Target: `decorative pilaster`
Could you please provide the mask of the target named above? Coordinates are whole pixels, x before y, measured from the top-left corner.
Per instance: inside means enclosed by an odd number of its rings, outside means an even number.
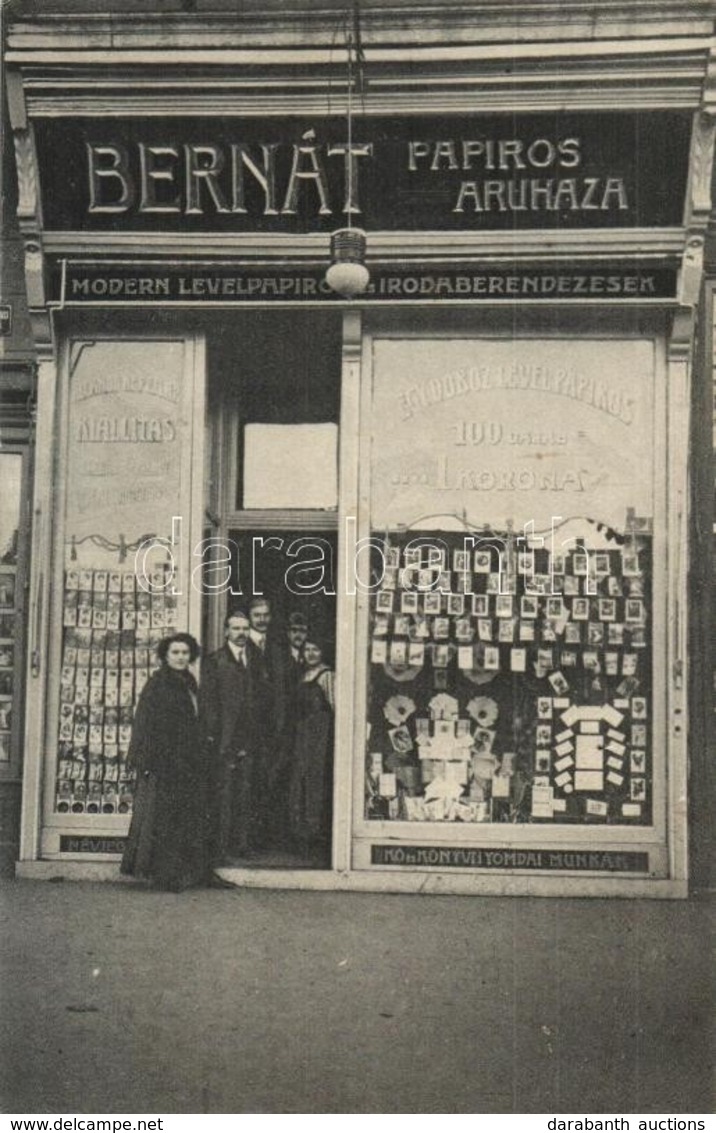
[[[704,276],[705,239],[712,207],[712,183],[716,128],[716,61],[712,55],[705,80],[702,106],[693,121],[684,223],[685,239],[679,278],[678,296],[679,306],[674,314],[667,356],[668,424],[668,445],[671,452],[683,452],[690,433],[690,408],[698,309]],[[686,877],[686,790],[688,674],[688,608],[686,600],[689,565],[689,469],[685,460],[672,465],[667,488],[667,525],[665,547],[671,616],[667,626],[667,652],[669,664],[666,727],[671,756],[672,774],[670,778],[668,808],[673,817],[670,868],[673,877]]]
[[[334,782],[334,825],[333,864],[337,871],[348,871],[351,863],[351,835],[353,800],[353,760],[356,713],[356,681],[353,673],[362,671],[355,663],[358,655],[357,632],[357,605],[355,587],[352,583],[356,562],[356,533],[359,529],[360,487],[358,475],[360,442],[362,318],[360,310],[346,309],[343,315],[343,331],[339,484],[339,550],[336,622],[336,711]]]
[[[46,304],[45,267],[42,243],[42,222],[37,159],[33,129],[27,117],[21,77],[17,71],[8,68],[7,77],[8,107],[13,138],[16,164],[18,191],[17,217],[24,248],[24,266],[28,308],[35,344],[39,351],[52,352],[52,326]]]
[[[55,458],[54,445],[57,390],[57,368],[54,358],[42,350],[37,368],[37,382],[32,513],[32,549],[28,601],[27,672],[24,737],[25,749],[33,758],[26,758],[23,775],[21,861],[31,861],[40,857],[40,841],[43,761],[37,755],[46,750],[46,712],[48,681],[49,619],[50,596],[52,588],[52,523],[55,506]]]
[[[712,206],[712,176],[716,135],[716,105],[697,112],[693,122],[685,216],[686,237],[681,267],[678,298],[681,306],[694,309],[698,301],[702,283],[705,237]]]

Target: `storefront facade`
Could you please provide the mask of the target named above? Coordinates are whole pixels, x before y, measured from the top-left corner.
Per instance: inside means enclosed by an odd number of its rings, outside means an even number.
[[[508,29],[490,7],[434,8],[417,20],[399,5],[363,5],[356,22],[297,5],[278,22],[260,14],[133,17],[26,18],[10,25],[6,58],[28,294],[38,353],[37,429],[29,587],[21,874],[112,875],[126,835],[134,789],[126,760],[134,705],[151,670],[154,645],[173,627],[190,629],[208,652],[221,644],[224,615],[260,595],[271,602],[273,639],[284,648],[291,615],[300,613],[328,645],[337,676],[329,784],[330,847],[323,857],[235,862],[226,873],[241,884],[447,892],[683,896],[688,892],[689,548],[694,511],[689,449],[705,236],[710,212],[714,130],[711,102],[712,5],[608,5],[588,14],[583,5],[526,6]],[[325,282],[331,232],[355,225],[367,232],[369,287],[348,301]],[[263,805],[281,816],[289,783],[278,784]]]

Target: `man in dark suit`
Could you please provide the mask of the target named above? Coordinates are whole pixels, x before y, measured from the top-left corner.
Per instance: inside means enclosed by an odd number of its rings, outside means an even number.
[[[253,597],[248,608],[249,631],[247,647],[254,661],[256,710],[261,720],[261,737],[267,775],[274,770],[275,758],[273,751],[275,734],[283,727],[284,705],[281,693],[281,658],[276,649],[276,643],[269,630],[273,618],[270,601],[263,597]]]
[[[284,842],[286,821],[284,804],[287,797],[286,769],[285,762],[287,751],[286,739],[289,726],[293,663],[281,634],[275,632],[271,602],[267,597],[256,595],[248,605],[249,631],[249,648],[256,661],[255,670],[256,676],[254,702],[260,726],[255,765],[256,794],[262,805],[259,818],[257,834],[265,846],[278,847]]]
[[[296,611],[289,615],[284,641],[276,640],[272,660],[273,686],[277,725],[273,743],[275,753],[271,773],[272,801],[272,833],[274,842],[285,847],[290,845],[288,799],[294,753],[297,690],[304,668],[302,648],[308,633],[308,621],[303,613]]]
[[[255,846],[263,802],[257,795],[257,761],[260,742],[260,688],[262,680],[262,661],[249,637],[250,622],[243,611],[232,611],[225,618],[225,644],[203,661],[200,692],[201,717],[209,754],[212,804],[213,856],[215,866],[234,856],[243,856]]]

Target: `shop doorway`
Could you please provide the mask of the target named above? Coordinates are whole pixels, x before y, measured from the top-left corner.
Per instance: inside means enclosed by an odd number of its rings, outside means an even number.
[[[205,597],[204,640],[214,649],[225,648],[226,616],[237,611],[249,616],[253,645],[261,642],[262,658],[251,652],[256,668],[249,707],[255,718],[250,784],[250,832],[239,830],[227,864],[242,868],[329,869],[331,862],[334,719],[333,684],[336,632],[337,525],[341,357],[341,319],[335,312],[244,312],[209,337],[209,395],[210,461],[207,467],[207,517],[213,526],[206,532],[219,542],[226,587]],[[267,629],[262,642],[258,627]]]
[[[252,809],[250,838],[245,853],[234,854],[236,865],[248,864],[255,868],[329,868],[332,819],[334,715],[335,591],[333,584],[336,550],[336,532],[277,529],[259,531],[228,530],[228,545],[232,552],[231,588],[225,599],[226,617],[234,611],[247,612],[251,625],[250,635],[258,642],[260,635],[254,627],[266,628],[262,673],[252,690],[251,707],[256,712],[253,778],[250,788]]]

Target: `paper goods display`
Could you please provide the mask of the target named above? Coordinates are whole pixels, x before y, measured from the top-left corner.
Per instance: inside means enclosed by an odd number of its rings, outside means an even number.
[[[0,764],[9,763],[11,755],[11,733],[15,684],[16,647],[15,638],[16,566],[7,564],[7,555],[0,576]]]
[[[421,822],[524,822],[647,825],[651,822],[653,790],[650,633],[652,539],[649,524],[630,515],[625,534],[612,531],[596,552],[578,541],[570,553],[554,555],[542,546],[520,555],[512,532],[470,537],[456,533],[375,533],[369,671],[366,818]]]
[[[157,669],[156,645],[176,627],[176,599],[167,586],[164,571],[155,572],[152,595],[138,586],[133,571],[82,568],[65,571],[63,648],[60,691],[57,776],[55,810],[61,813],[103,814],[128,813],[132,809],[133,775],[126,763],[133,717],[138,697],[152,672]]]

